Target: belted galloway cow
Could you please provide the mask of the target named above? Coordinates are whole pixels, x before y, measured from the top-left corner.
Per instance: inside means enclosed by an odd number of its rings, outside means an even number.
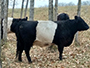
[[[77,31],[81,31],[89,29],[89,27],[86,23],[81,17],[75,16],[75,19],[69,20],[71,19],[69,19],[65,21],[20,21],[17,23],[18,22],[13,22],[11,26],[11,31],[14,32],[15,32],[17,39],[17,46],[16,59],[18,56],[18,60],[21,61],[22,61],[22,56],[21,58],[23,50],[25,50],[26,56],[28,60],[29,64],[30,63],[32,62],[29,53],[30,50],[34,43],[35,46],[35,43],[39,45],[36,46],[46,46],[52,43],[57,45],[58,47],[59,55],[59,59],[62,60],[62,55],[64,47],[65,47],[69,46],[72,42],[75,34]]]

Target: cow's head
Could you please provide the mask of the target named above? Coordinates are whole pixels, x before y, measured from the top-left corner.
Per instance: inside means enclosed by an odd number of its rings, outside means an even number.
[[[81,31],[89,29],[89,26],[87,24],[81,17],[75,16],[75,20],[77,21],[77,27],[78,31]]]
[[[64,20],[68,20],[69,18],[68,14],[64,13],[62,13],[57,16],[57,21]]]

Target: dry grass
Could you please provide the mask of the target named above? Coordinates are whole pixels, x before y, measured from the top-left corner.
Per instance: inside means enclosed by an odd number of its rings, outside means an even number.
[[[64,48],[64,50],[63,57],[66,58],[62,60],[64,61],[59,61],[58,57],[59,55],[58,50],[54,51],[53,50],[49,50],[48,47],[41,48],[36,46],[32,47],[30,52],[31,58],[33,62],[32,64],[28,64],[28,62],[25,54],[24,51],[22,57],[23,61],[23,62],[20,63],[20,62],[15,61],[16,47],[16,39],[14,33],[8,34],[8,40],[7,44],[3,45],[2,48],[2,68],[90,68],[90,28],[89,30],[81,32],[79,32],[79,37],[80,45],[76,46],[74,45],[74,41],[71,45],[71,46]],[[47,20],[48,18],[48,12],[47,8],[36,8],[35,11],[35,16],[34,20]],[[71,19],[75,17],[74,16],[78,13],[76,12],[77,10],[76,6],[71,7],[67,6],[69,7],[59,7],[59,11],[57,11],[61,13],[64,12],[68,13]],[[90,6],[83,6],[81,10],[81,16],[88,24],[90,27]],[[20,17],[18,15],[20,14],[16,12],[16,14],[15,12],[16,17]],[[19,10],[14,10],[17,11]],[[10,11],[8,12],[10,13]],[[10,14],[8,15],[10,16]],[[51,52],[52,51],[54,52]]]

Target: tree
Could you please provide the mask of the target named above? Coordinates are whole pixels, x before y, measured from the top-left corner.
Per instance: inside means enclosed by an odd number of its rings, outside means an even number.
[[[3,39],[5,43],[7,40],[7,23],[8,11],[8,0],[4,0],[4,21],[3,34]]]
[[[27,0],[26,4],[25,11],[24,17],[26,17],[27,8],[28,6],[28,1],[30,0]]]
[[[70,2],[66,5],[69,6],[73,6],[76,5],[72,2]]]
[[[2,64],[1,57],[1,18],[2,20],[1,14],[1,10],[2,0],[0,0],[0,68],[2,68]]]
[[[21,16],[20,16],[22,19],[23,10],[24,4],[24,0],[22,0],[21,12]]]
[[[54,13],[55,16],[54,17],[55,22],[57,20],[58,10],[58,0],[55,0],[55,4]]]
[[[85,5],[90,5],[90,1],[84,1],[80,4]]]
[[[81,0],[78,0],[78,7],[77,12],[77,16],[80,16],[81,4]],[[77,31],[75,38],[75,43],[78,44],[79,44],[78,37],[78,33]]]
[[[49,20],[53,20],[53,0],[49,0],[49,14],[48,17],[49,15]]]
[[[6,43],[7,39],[7,22],[8,10],[8,0],[0,0],[0,68],[2,68],[1,53],[1,48],[2,44],[1,40],[2,41],[1,36],[2,36],[1,25],[3,18],[4,20],[3,25],[4,23],[3,33],[3,37],[2,38],[3,38]]]
[[[2,20],[4,17],[4,11],[3,13],[4,9],[3,10],[4,6],[4,0],[0,0],[0,64],[0,68],[2,68],[2,62],[1,57],[1,53],[2,49],[1,51],[2,42],[1,41],[2,41],[1,36],[2,32],[1,34],[1,26],[2,28],[1,24]]]
[[[13,4],[15,9],[15,6],[19,5],[21,3],[18,3],[18,0],[9,0],[9,6],[13,8]]]
[[[4,19],[4,5],[4,0],[2,0],[1,4],[2,2],[1,7],[2,8],[3,8],[2,10],[1,8],[1,20]],[[3,40],[3,34],[4,29],[3,26],[3,22],[1,22],[1,40]],[[3,41],[1,42],[3,45]]]
[[[1,9],[2,7],[1,12],[1,16],[3,20],[4,18],[4,22],[2,23],[1,21],[1,39],[3,40],[2,43],[3,45],[5,41],[6,43],[7,39],[7,22],[8,10],[8,2],[7,1],[9,0],[2,0],[2,2]]]
[[[81,0],[78,0],[78,4],[77,15],[80,16],[81,4]]]
[[[34,0],[30,0],[30,11],[29,20],[33,20],[34,16]]]
[[[11,17],[13,17],[14,11],[15,4],[15,0],[13,2],[12,14]]]
[[[66,6],[68,4],[64,3],[59,3],[58,6]]]

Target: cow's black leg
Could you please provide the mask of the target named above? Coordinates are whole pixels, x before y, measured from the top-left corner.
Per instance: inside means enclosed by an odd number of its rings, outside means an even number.
[[[17,48],[16,55],[16,59],[18,56],[18,60],[21,62],[22,60],[21,55],[22,57],[23,47],[24,49],[23,43],[21,46],[21,44],[18,40],[17,42]]]
[[[18,59],[21,63],[22,59],[22,55],[23,49],[22,46],[19,52],[19,56]]]
[[[17,44],[16,55],[16,59],[18,57],[19,53],[19,45],[20,45],[18,41],[17,40]]]
[[[26,56],[27,58],[29,63],[32,63],[31,58],[29,55],[29,51],[31,47],[30,48],[28,47],[26,48],[25,49]]]
[[[59,59],[62,60],[62,55],[64,47],[59,45],[58,47],[59,55]]]
[[[19,52],[16,48],[16,58],[17,58],[19,53],[17,52]]]

